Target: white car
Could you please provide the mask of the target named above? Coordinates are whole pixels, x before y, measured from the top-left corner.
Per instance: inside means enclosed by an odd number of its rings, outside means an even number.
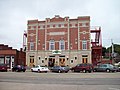
[[[50,71],[48,68],[43,66],[38,65],[32,68],[31,69],[32,72],[46,72],[46,73]]]

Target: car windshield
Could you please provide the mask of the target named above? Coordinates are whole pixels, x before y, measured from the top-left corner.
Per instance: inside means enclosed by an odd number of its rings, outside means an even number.
[[[108,65],[113,68],[115,66],[112,65]]]
[[[35,66],[35,68],[38,68],[40,66]]]

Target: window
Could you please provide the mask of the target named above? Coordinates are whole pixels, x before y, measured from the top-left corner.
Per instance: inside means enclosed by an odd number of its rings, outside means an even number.
[[[56,28],[59,28],[59,26],[60,25],[56,24]]]
[[[87,50],[87,41],[85,40],[83,41],[82,42],[82,50]]]
[[[50,40],[49,45],[49,50],[55,50],[55,44],[54,40]]]
[[[65,45],[64,40],[60,40],[59,43],[59,48],[60,50],[64,50],[65,49]]]
[[[32,42],[30,42],[30,50],[34,50],[34,43]]]
[[[9,65],[10,61],[10,56],[6,56],[5,60],[6,58],[6,64]]]
[[[85,27],[86,25],[86,23],[82,23],[82,26]]]
[[[53,25],[51,23],[50,28],[53,28]]]
[[[0,57],[0,64],[4,64],[4,57]]]
[[[61,24],[62,29],[64,26],[64,24]]]

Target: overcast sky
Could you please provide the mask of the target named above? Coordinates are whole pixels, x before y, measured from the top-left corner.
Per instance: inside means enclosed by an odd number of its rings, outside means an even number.
[[[102,32],[102,40],[103,46],[107,46],[107,47],[111,45],[111,39],[113,39],[113,42],[116,44],[120,44],[120,0],[0,0],[0,44],[5,44],[10,46],[14,48],[14,49],[18,49],[22,47],[23,40],[23,36],[24,30],[27,30],[27,20],[36,19],[41,20],[45,20],[45,18],[52,18],[56,15],[60,15],[62,17],[68,16],[71,18],[76,18],[79,16],[90,16],[91,18],[91,26],[101,26]]]

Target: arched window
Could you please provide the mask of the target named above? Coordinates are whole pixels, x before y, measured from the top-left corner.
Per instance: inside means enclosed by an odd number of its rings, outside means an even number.
[[[59,43],[59,49],[61,50],[65,50],[65,44],[64,40],[60,40]]]
[[[55,41],[54,40],[50,40],[49,45],[49,50],[55,50]]]

